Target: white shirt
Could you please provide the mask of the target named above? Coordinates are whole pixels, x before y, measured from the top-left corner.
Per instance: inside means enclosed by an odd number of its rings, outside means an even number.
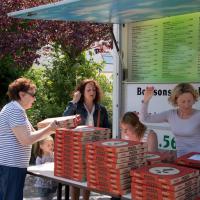
[[[94,126],[94,120],[93,115],[95,110],[95,106],[94,104],[91,112],[88,112],[90,111],[86,108],[88,107],[84,104],[84,106],[87,111],[87,115],[86,124],[84,125],[93,126]]]

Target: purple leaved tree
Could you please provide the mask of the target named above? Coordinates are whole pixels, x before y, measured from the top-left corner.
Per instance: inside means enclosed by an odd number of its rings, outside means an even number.
[[[30,67],[38,55],[36,53],[41,47],[49,43],[54,42],[61,45],[62,48],[74,57],[84,50],[88,49],[94,41],[105,40],[110,41],[109,45],[112,44],[111,40],[110,31],[112,28],[112,26],[108,24],[104,24],[73,22],[52,21],[34,20],[24,20],[7,17],[7,13],[48,3],[55,2],[55,0],[1,0],[0,3],[0,63],[4,58],[9,56],[12,60],[12,65],[15,67],[19,67],[22,69],[26,69]]]

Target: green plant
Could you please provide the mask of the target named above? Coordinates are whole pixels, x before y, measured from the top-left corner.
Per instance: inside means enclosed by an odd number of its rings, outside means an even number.
[[[8,102],[8,96],[7,98],[6,94],[8,87],[8,85],[14,80],[19,77],[23,74],[23,70],[18,68],[14,66],[14,62],[11,56],[9,55],[8,55],[1,59],[0,60],[0,94],[0,108]]]
[[[55,52],[53,52],[52,66],[48,67],[37,68],[33,68],[28,71],[25,76],[33,80],[37,86],[37,94],[36,101],[33,107],[28,112],[29,117],[31,121],[34,125],[43,119],[50,117],[62,116],[64,110],[68,102],[72,97],[72,93],[77,83],[84,79],[89,78],[93,78],[99,82],[105,95],[102,102],[106,107],[108,111],[110,116],[112,115],[112,102],[111,97],[112,89],[112,85],[106,77],[106,76],[100,73],[104,67],[102,63],[96,63],[92,58],[87,61],[85,53],[81,54],[75,58],[71,58],[68,53],[62,51],[59,46],[55,46]]]

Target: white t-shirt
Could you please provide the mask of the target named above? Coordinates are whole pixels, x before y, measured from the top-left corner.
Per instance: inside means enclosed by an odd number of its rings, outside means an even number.
[[[87,111],[87,115],[86,124],[84,125],[93,126],[94,126],[94,120],[93,115],[95,110],[95,106],[94,104],[91,112],[92,113],[89,112],[85,104],[84,105],[84,106]]]

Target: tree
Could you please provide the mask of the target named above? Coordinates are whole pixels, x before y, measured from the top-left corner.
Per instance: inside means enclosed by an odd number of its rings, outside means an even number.
[[[105,40],[110,40],[110,34],[111,26],[107,24],[88,23],[78,22],[70,23],[58,21],[27,20],[16,19],[9,17],[7,17],[7,13],[18,10],[36,6],[57,1],[55,0],[1,0],[0,4],[0,58],[1,60],[8,56],[10,56],[13,60],[13,66],[18,66],[22,68],[29,68],[38,55],[36,53],[41,47],[51,42],[55,42],[61,45],[62,48],[69,53],[73,57],[78,55],[84,50],[89,48],[94,41]]]
[[[93,59],[87,60],[84,52],[80,54],[74,59],[70,57],[68,53],[61,50],[59,46],[54,53],[52,67],[44,68],[36,68],[30,69],[26,75],[29,78],[34,81],[37,86],[37,92],[36,101],[33,107],[29,112],[29,118],[34,125],[43,119],[50,117],[62,116],[65,108],[68,102],[72,97],[72,93],[78,83],[82,80],[88,78],[92,78],[98,81],[102,88],[105,95],[102,102],[106,107],[109,112],[110,116],[112,112],[112,102],[111,97],[112,89],[112,85],[105,75],[99,73],[104,67],[103,63],[96,63]]]
[[[21,75],[21,70],[29,69],[32,65],[33,61],[38,57],[37,52],[40,48],[49,43],[60,44],[62,49],[74,58],[80,54],[84,50],[89,48],[94,41],[103,40],[109,40],[111,46],[110,32],[111,26],[107,24],[83,23],[70,23],[58,21],[27,20],[24,20],[7,17],[7,13],[18,10],[36,6],[53,2],[57,0],[1,0],[0,3],[0,73],[0,85],[1,89],[0,94],[0,107],[6,102],[5,95],[9,83]]]

